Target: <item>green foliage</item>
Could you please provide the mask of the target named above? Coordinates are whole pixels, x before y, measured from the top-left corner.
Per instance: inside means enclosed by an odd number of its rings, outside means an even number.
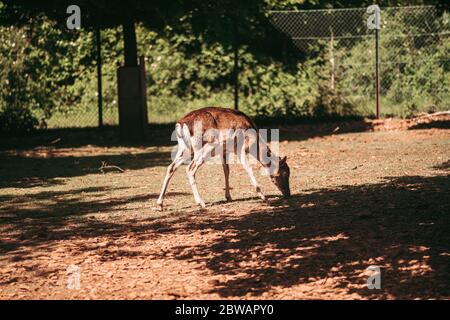
[[[34,127],[38,122],[40,126],[46,126],[46,122],[52,115],[55,110],[65,110],[79,102],[82,94],[74,84],[76,79],[91,62],[89,40],[72,34],[63,32],[47,19],[41,17],[37,17],[30,20],[28,25],[20,28],[16,27],[0,27],[0,80],[2,84],[0,88],[0,125],[3,131],[15,131],[20,129]]]
[[[239,88],[240,108],[252,116],[275,117],[298,116],[372,116],[374,112],[374,38],[360,39],[350,46],[336,41],[318,43],[307,56],[301,56],[295,48],[282,48],[278,45],[286,40],[278,33],[273,33],[257,19],[249,15],[238,29],[241,42],[239,52]],[[34,127],[88,125],[97,125],[97,81],[93,33],[88,30],[70,32],[46,18],[39,16],[31,18],[29,24],[0,28],[0,131],[27,131]],[[215,37],[199,32],[204,15],[189,12],[162,28],[152,28],[143,24],[137,24],[138,52],[146,58],[148,104],[150,121],[173,121],[188,111],[207,105],[232,106],[234,78],[233,41],[230,21],[226,20],[227,30],[211,26],[208,30]],[[381,49],[382,109],[384,113],[405,117],[418,113],[450,109],[450,82],[449,71],[450,42],[448,36],[439,38],[429,37],[422,41],[407,34],[420,34],[423,30],[414,29],[414,24],[400,15],[388,18],[390,24],[381,34]],[[117,123],[117,67],[123,64],[123,47],[121,26],[102,30],[103,88],[105,123]],[[445,13],[437,22],[439,30],[449,30],[449,15]],[[265,40],[273,39],[273,45],[265,48],[254,45]],[[303,1],[284,1],[293,8],[304,5]],[[309,6],[321,5],[310,0]],[[273,6],[272,1],[267,1],[265,6]],[[402,33],[406,37],[394,37]]]
[[[408,117],[421,112],[431,112],[450,109],[450,76],[449,72],[450,40],[448,35],[420,36],[425,31],[416,27],[409,21],[420,18],[416,15],[408,16],[409,25],[403,16],[394,16],[388,21],[392,25],[385,29],[390,31],[383,35],[382,45],[383,57],[382,77],[385,91],[383,92],[387,113]],[[449,14],[445,13],[440,20],[435,21],[437,30],[449,32],[450,28],[450,19]],[[394,36],[394,32],[405,36],[400,38]],[[393,64],[389,61],[399,61],[400,63]]]

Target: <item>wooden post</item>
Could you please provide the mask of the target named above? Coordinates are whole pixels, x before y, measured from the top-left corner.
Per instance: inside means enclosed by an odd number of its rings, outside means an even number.
[[[123,22],[124,49],[125,57],[125,66],[118,68],[118,85],[119,107],[119,128],[121,137],[128,140],[136,141],[145,139],[148,122],[147,120],[146,99],[144,96],[145,92],[145,78],[143,75],[144,65],[138,65],[136,36],[134,18],[130,17]]]

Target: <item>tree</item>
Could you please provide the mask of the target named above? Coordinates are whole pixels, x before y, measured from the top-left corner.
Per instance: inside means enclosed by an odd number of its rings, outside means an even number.
[[[79,0],[75,2],[67,0],[43,0],[39,1],[21,0],[3,0],[4,7],[0,16],[0,23],[5,24],[24,24],[28,22],[30,17],[36,16],[38,14],[44,14],[53,20],[57,21],[58,25],[64,27],[68,16],[66,12],[67,7],[73,4],[77,5],[81,8],[82,20],[82,28],[89,30],[101,29],[109,27],[122,26],[123,31],[125,51],[124,58],[126,66],[134,66],[137,62],[137,52],[135,26],[135,21],[140,21],[144,22],[149,26],[156,29],[161,28],[171,20],[176,18],[182,11],[181,0],[165,1],[161,0],[152,2],[135,0],[122,1],[118,0]]]
[[[135,21],[144,21],[153,28],[158,29],[168,23],[169,19],[174,19],[181,8],[180,1],[155,1],[151,3],[142,1],[130,0],[125,2],[117,0],[104,1],[106,0],[95,1],[81,0],[76,3],[81,9],[81,16],[82,26],[85,30],[94,31],[109,27],[122,26],[124,45],[124,66],[130,68],[137,67],[137,47]],[[0,23],[5,24],[24,25],[34,16],[43,14],[58,24],[61,28],[65,28],[66,20],[68,16],[66,10],[74,2],[65,0],[60,1],[52,0],[33,1],[21,0],[5,0],[0,13]],[[144,137],[146,113],[139,110],[143,105],[135,99],[125,99],[119,107],[123,116],[119,122],[122,136],[127,136],[134,139]],[[138,73],[122,73],[134,78],[124,79],[119,83],[119,87],[125,88],[126,82],[136,78],[139,84]],[[136,122],[144,123],[143,130],[134,130],[138,127]],[[126,88],[122,94],[129,92]],[[138,89],[142,92],[142,86]]]

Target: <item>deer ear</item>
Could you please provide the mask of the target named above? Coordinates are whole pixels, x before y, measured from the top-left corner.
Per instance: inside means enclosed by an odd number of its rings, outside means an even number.
[[[286,163],[287,159],[287,156],[284,156],[280,161],[280,163]]]

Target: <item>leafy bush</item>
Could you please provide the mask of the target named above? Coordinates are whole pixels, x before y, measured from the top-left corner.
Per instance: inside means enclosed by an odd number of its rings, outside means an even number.
[[[0,122],[1,131],[16,131],[20,129],[39,125],[45,127],[47,121],[56,110],[65,110],[78,103],[83,95],[83,88],[78,88],[74,85],[75,81],[91,63],[91,39],[85,36],[81,37],[58,28],[55,23],[41,17],[37,17],[30,20],[26,26],[20,27],[0,27],[0,80],[2,84],[0,88],[0,106],[1,120],[7,122]],[[25,124],[19,123],[22,118]]]
[[[33,127],[72,125],[78,120],[80,125],[96,125],[97,83],[94,55],[95,46],[92,31],[70,32],[41,17],[35,17],[24,27],[0,27],[0,112],[0,131],[12,131],[29,130]],[[319,42],[307,56],[301,56],[296,50],[297,58],[281,62],[278,56],[280,48],[275,47],[268,51],[255,52],[244,46],[240,47],[239,99],[241,109],[253,116],[274,117],[299,116],[374,116],[374,60],[373,39],[367,38],[348,46],[338,40],[334,42]],[[169,26],[157,33],[142,25],[137,25],[138,51],[146,57],[149,121],[173,121],[188,111],[207,105],[233,106],[234,69],[232,47],[226,43],[210,42],[195,34],[189,17],[185,17],[175,26]],[[450,109],[450,80],[449,73],[450,39],[446,36],[419,41],[407,34],[424,32],[415,29],[401,16],[389,18],[389,28],[383,29],[381,45],[382,113],[406,117],[419,113]],[[117,122],[117,67],[122,64],[123,49],[121,28],[102,30],[103,86],[104,112],[115,116],[106,120],[107,124]],[[449,30],[449,16],[446,12],[436,23],[441,30]],[[331,53],[336,63],[333,69],[330,63]]]
[[[35,117],[31,114],[30,110],[23,108],[19,108],[9,107],[0,111],[0,134],[11,133],[20,133],[32,131],[38,124],[38,122]]]

